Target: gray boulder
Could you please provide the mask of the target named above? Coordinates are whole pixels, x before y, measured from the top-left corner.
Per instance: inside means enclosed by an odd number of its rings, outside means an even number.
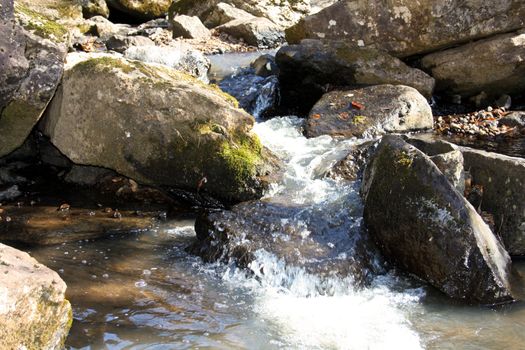
[[[133,46],[147,47],[148,46],[155,46],[155,44],[152,40],[147,37],[139,35],[135,36],[114,35],[108,39],[105,43],[108,50],[112,50],[116,52],[123,53],[129,48]]]
[[[518,94],[525,91],[525,59],[525,31],[521,34],[517,33],[500,35],[471,43],[455,48],[427,55],[422,60],[422,67],[436,79],[436,90],[443,93],[460,95],[464,97],[474,96],[482,92],[495,98],[503,94]]]
[[[234,20],[215,28],[220,33],[224,33],[238,39],[242,39],[247,44],[261,48],[272,48],[278,46],[284,42],[284,33],[280,27],[268,19],[261,17],[254,17],[242,19]]]
[[[509,127],[516,127],[520,129],[525,128],[525,111],[515,111],[509,113],[499,120],[499,125],[505,125]]]
[[[472,178],[472,186],[478,185],[482,187],[481,209],[493,215],[496,233],[501,239],[509,254],[519,256],[525,256],[525,203],[523,199],[525,195],[525,159],[507,156],[495,153],[465,148],[461,148],[465,162],[465,169],[468,169]]]
[[[212,8],[210,13],[206,17],[203,24],[210,28],[214,28],[216,27],[234,20],[245,19],[253,18],[254,16],[247,12],[241,9],[235,7],[227,3],[221,2]]]
[[[356,87],[383,84],[399,84],[413,87],[426,97],[430,99],[435,84],[434,79],[422,71],[408,66],[400,60],[391,56],[384,52],[369,48],[355,48],[345,42],[335,41],[305,40],[299,45],[291,45],[282,47],[276,54],[276,61],[280,69],[280,81],[283,88],[283,103],[293,105],[303,105],[308,102],[315,103],[326,89],[333,86]]]
[[[170,20],[170,24],[173,32],[173,37],[176,38],[181,37],[189,39],[207,39],[211,37],[211,32],[206,28],[198,17],[194,16],[179,15]]]
[[[101,16],[95,16],[86,21],[87,24],[91,26],[90,31],[95,35],[99,37],[102,41],[106,41],[112,37],[118,35],[127,36],[133,30],[130,25],[126,24],[115,24],[105,18]]]
[[[65,298],[66,285],[57,273],[46,267],[25,253],[0,243],[0,273],[3,279],[0,288],[0,349],[43,349],[58,350],[62,349],[73,320],[71,305]]]
[[[431,160],[423,153],[396,136],[384,136],[376,152],[368,164],[364,175],[362,192],[365,204],[364,219],[370,233],[381,251],[389,261],[427,281],[450,297],[475,303],[494,304],[513,301],[509,281],[510,257],[473,207],[453,186]]]
[[[138,60],[143,62],[161,64],[166,66],[186,73],[206,83],[208,82],[208,71],[210,67],[210,61],[201,52],[194,49],[189,46],[184,45],[180,45],[177,47],[141,46],[134,46],[130,47],[124,52],[124,56],[129,59]]]
[[[357,137],[369,137],[388,133],[427,129],[431,129],[433,125],[432,111],[426,99],[416,90],[410,87],[399,85],[377,85],[353,90],[329,92],[322,97],[311,110],[305,128],[306,137],[315,137],[323,135],[346,138]]]
[[[444,48],[497,34],[519,29],[525,27],[525,8],[523,0],[509,0],[497,3],[490,0],[472,0],[467,2],[460,0],[453,0],[437,2],[433,0],[402,0],[386,3],[380,0],[363,1],[355,0],[342,0],[316,14],[306,17],[294,26],[286,30],[287,42],[295,44],[306,38],[317,39],[332,39],[343,40],[355,46],[365,46],[384,50],[397,57],[402,57],[431,52]]]
[[[0,20],[0,157],[7,155],[23,144],[32,129],[38,121],[52,97],[57,87],[63,72],[63,63],[67,50],[68,31],[60,25],[23,7],[17,7],[17,19]]]
[[[105,167],[141,183],[209,194],[226,202],[236,202],[260,197],[267,185],[266,176],[272,173],[277,164],[274,158],[250,131],[254,123],[254,118],[237,107],[235,100],[215,87],[207,85],[184,73],[159,65],[154,65],[102,55],[80,55],[70,54],[62,83],[49,109],[42,127],[43,131],[60,151],[76,164]]]

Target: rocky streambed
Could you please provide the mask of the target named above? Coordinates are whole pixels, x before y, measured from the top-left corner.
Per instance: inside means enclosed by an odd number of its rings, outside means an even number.
[[[525,282],[524,152],[523,71],[525,4],[520,0],[495,5],[486,1],[438,3],[401,1],[399,5],[352,1],[142,1],[2,1],[0,8],[0,267],[4,276],[0,284],[0,347],[8,349],[31,348],[320,348],[349,349],[401,347],[412,348],[520,348],[523,341]]]

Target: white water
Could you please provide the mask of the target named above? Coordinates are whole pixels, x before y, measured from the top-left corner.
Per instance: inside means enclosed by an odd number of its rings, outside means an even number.
[[[419,349],[423,346],[418,335],[412,328],[408,318],[408,313],[418,308],[418,302],[423,295],[422,289],[403,288],[399,291],[395,291],[402,282],[392,274],[376,277],[371,286],[361,289],[355,288],[351,278],[342,279],[334,276],[328,280],[306,273],[302,268],[288,266],[272,254],[263,250],[257,252],[255,261],[250,265],[253,276],[234,268],[227,268],[222,272],[224,280],[236,286],[243,285],[255,295],[254,310],[263,320],[278,329],[281,340],[275,347],[283,348],[306,349],[389,349],[394,348]],[[255,130],[264,145],[280,156],[287,165],[283,182],[266,195],[266,200],[306,205],[305,210],[311,210],[313,216],[319,207],[344,212],[345,208],[336,205],[348,205],[348,199],[358,201],[354,184],[341,182],[323,177],[324,173],[336,162],[346,155],[347,150],[356,144],[357,140],[337,141],[327,136],[307,140],[301,133],[302,120],[295,117],[281,117],[257,124]],[[328,295],[317,291],[331,291]],[[264,275],[260,272],[264,266]],[[351,209],[346,216],[350,217]],[[362,207],[357,203],[356,208]]]

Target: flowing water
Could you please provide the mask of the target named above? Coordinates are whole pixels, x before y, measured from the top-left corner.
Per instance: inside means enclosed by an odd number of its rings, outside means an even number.
[[[184,251],[194,238],[193,214],[182,214],[159,225],[155,230],[112,237],[95,241],[84,241],[51,247],[34,248],[30,251],[38,260],[59,272],[68,285],[68,297],[74,308],[74,323],[66,345],[70,349],[192,349],[197,348],[230,349],[416,349],[424,348],[455,349],[521,349],[525,343],[525,305],[518,303],[497,309],[467,306],[448,300],[438,292],[422,283],[394,271],[378,274],[366,288],[356,288],[350,279],[332,277],[330,293],[320,292],[319,283],[327,283],[297,267],[288,266],[267,251],[259,251],[251,267],[253,275],[237,269],[233,264],[207,264]],[[346,225],[344,217],[359,223],[362,208],[357,191],[358,184],[343,182],[323,177],[324,173],[332,164],[345,155],[345,150],[356,144],[357,140],[337,141],[327,137],[306,140],[301,133],[302,121],[294,117],[284,117],[257,124],[255,128],[263,143],[286,161],[287,167],[283,182],[274,186],[267,195],[267,200],[301,204],[315,216],[323,208],[331,214],[336,225]],[[515,262],[515,268],[525,275],[525,262]],[[517,287],[525,290],[524,278],[520,277]],[[266,274],[260,274],[262,265]]]

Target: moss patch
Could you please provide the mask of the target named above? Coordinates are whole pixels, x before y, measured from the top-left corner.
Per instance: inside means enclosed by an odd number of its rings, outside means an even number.
[[[367,120],[367,116],[357,115],[355,117],[354,115],[352,122],[357,125],[361,124],[365,124]]]
[[[262,156],[262,146],[258,138],[253,135],[237,134],[231,142],[226,141],[221,144],[219,155],[229,169],[233,174],[235,178],[238,182],[244,182],[256,176],[257,170],[257,165],[261,162]]]
[[[22,25],[27,29],[44,38],[62,42],[67,42],[69,32],[65,27],[36,12],[25,6],[17,3],[15,6],[15,11],[18,17],[25,17]]]

